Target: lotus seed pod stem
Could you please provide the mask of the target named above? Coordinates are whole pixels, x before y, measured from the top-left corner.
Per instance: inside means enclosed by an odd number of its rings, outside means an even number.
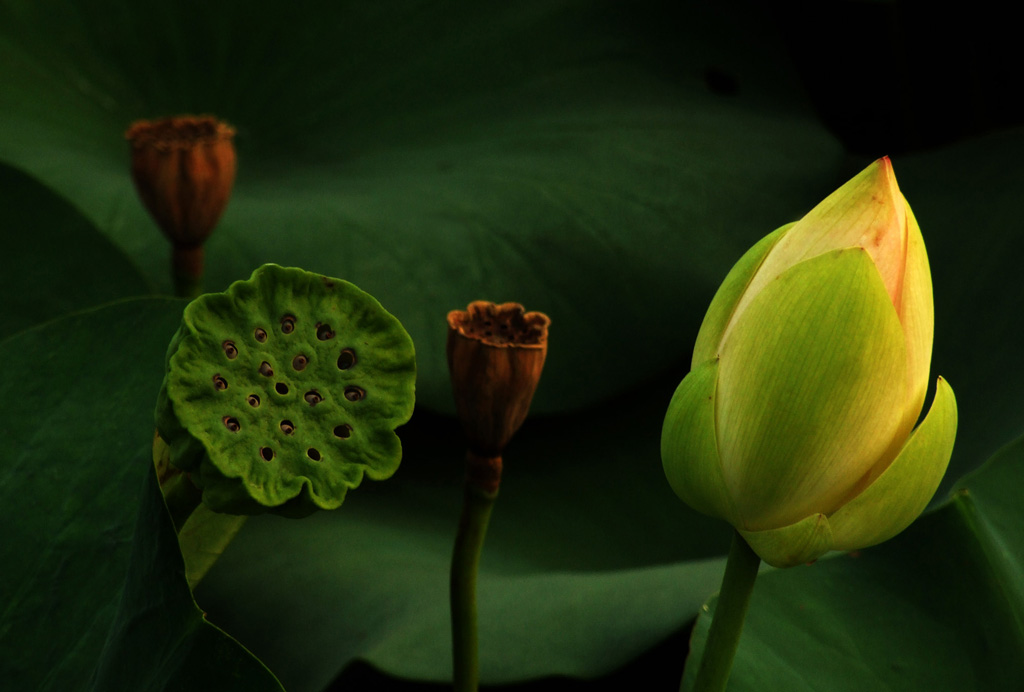
[[[180,532],[182,527],[201,502],[202,496],[201,492],[190,480],[187,474],[170,463],[170,448],[164,439],[155,430],[152,450],[154,467],[157,475],[157,479],[176,532]]]
[[[202,491],[194,485],[186,473],[179,473],[168,480],[161,488],[176,531],[180,532],[185,523],[202,501]]]

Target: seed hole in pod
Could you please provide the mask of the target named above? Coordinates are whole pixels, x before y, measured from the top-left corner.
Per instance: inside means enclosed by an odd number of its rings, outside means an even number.
[[[300,371],[304,370],[308,362],[306,356],[299,354],[294,357],[292,363],[293,367],[296,371]]]
[[[277,382],[275,386],[276,392],[281,395],[286,395],[289,390],[287,384],[281,382]]]
[[[273,459],[275,455],[274,450],[268,447],[261,447],[260,451],[260,455],[264,460],[269,462]]]
[[[311,406],[315,406],[323,400],[323,397],[315,390],[310,390],[305,393],[304,398],[307,403]]]
[[[321,456],[318,450],[314,448],[309,448],[307,451],[307,456],[311,459],[315,461],[321,461]]]
[[[349,386],[345,388],[344,393],[345,398],[350,401],[358,401],[364,398],[366,393],[362,388],[355,386]]]
[[[293,423],[288,420],[282,420],[280,423],[280,427],[283,433],[287,435],[292,435],[295,429]]]
[[[257,327],[254,331],[254,337],[256,341],[262,343],[267,341],[267,332],[263,328]]]
[[[225,390],[228,386],[227,380],[219,374],[215,374],[213,377],[213,382],[217,390]]]
[[[260,366],[258,371],[262,375],[266,377],[271,377],[274,373],[273,369],[267,361],[263,361]]]
[[[227,358],[232,360],[237,358],[238,352],[237,348],[233,341],[227,340],[222,343],[222,348],[226,354]]]
[[[325,341],[335,338],[335,333],[328,324],[318,323],[316,332],[318,340]]]
[[[351,425],[347,424],[337,425],[333,430],[335,436],[342,439],[346,439],[350,437],[353,429]]]
[[[295,328],[295,317],[291,315],[285,315],[281,320],[281,331],[285,334],[289,334],[293,332]]]
[[[260,406],[260,397],[255,394],[250,394],[247,398],[247,402],[250,406],[255,408]]]
[[[228,416],[224,416],[222,420],[223,423],[227,429],[233,432],[238,432],[240,429],[240,425],[237,419],[233,417]]]
[[[337,361],[337,367],[342,370],[347,370],[356,364],[356,356],[354,350],[350,348],[345,348],[340,354]]]

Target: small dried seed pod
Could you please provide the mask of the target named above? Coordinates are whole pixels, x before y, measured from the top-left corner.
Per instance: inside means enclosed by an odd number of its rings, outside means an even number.
[[[258,370],[260,374],[266,377],[272,377],[274,373],[273,369],[267,361],[263,361],[260,366]]]
[[[209,116],[184,115],[151,121],[134,122],[125,134],[132,150],[132,176],[141,199],[166,236],[176,245],[200,246],[212,232],[230,196],[236,172],[236,157],[232,140],[235,132],[232,127]]]
[[[233,417],[228,416],[224,416],[222,420],[223,423],[227,429],[233,432],[238,432],[240,429],[240,425],[237,419]]]
[[[310,390],[305,393],[304,398],[307,403],[311,406],[315,406],[323,400],[323,397],[315,390]]]
[[[497,304],[484,301],[474,301],[464,310],[453,310],[448,315],[447,356],[456,408],[472,452],[483,458],[498,457],[526,418],[546,358],[550,320],[541,312],[525,312],[521,305],[514,303]]]
[[[125,134],[131,149],[131,172],[139,197],[163,233],[172,242],[172,266],[178,295],[198,295],[203,269],[203,245],[214,229],[230,197],[236,171],[236,156],[232,139],[235,132],[231,126],[210,116],[181,115],[152,121],[135,121]]]
[[[233,360],[238,357],[238,351],[234,341],[227,340],[222,343],[222,348],[228,359]]]
[[[335,333],[330,326],[331,325],[319,323],[318,322],[316,334],[318,340],[323,341],[329,340],[335,338]]]
[[[290,334],[295,331],[295,326],[296,318],[291,315],[285,315],[281,320],[281,329],[282,333],[286,334]]]
[[[349,401],[358,401],[364,398],[366,394],[364,390],[357,386],[352,385],[345,388],[344,393],[345,398]]]
[[[305,369],[308,363],[308,359],[304,355],[300,354],[294,357],[292,363],[293,369],[297,371],[301,371]]]
[[[223,390],[227,389],[228,385],[227,380],[223,376],[218,373],[213,376],[213,381],[214,385],[217,390]]]
[[[280,423],[280,428],[284,434],[288,435],[292,435],[295,431],[294,424],[289,420],[282,420]]]
[[[258,327],[254,329],[254,337],[256,341],[262,343],[266,342],[268,337],[266,331],[262,328]]]
[[[247,402],[251,407],[256,408],[260,406],[261,401],[259,396],[255,394],[250,394],[247,398]]]

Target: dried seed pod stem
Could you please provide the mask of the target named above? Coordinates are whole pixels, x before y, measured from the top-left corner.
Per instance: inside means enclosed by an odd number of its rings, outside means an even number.
[[[202,502],[202,491],[193,484],[188,473],[181,473],[176,475],[161,488],[176,531],[180,533],[185,523]]]
[[[188,246],[172,245],[171,266],[172,278],[175,294],[180,297],[194,298],[202,293],[202,281],[205,253],[203,245]]]
[[[477,692],[479,676],[476,589],[479,561],[496,494],[483,492],[476,486],[466,483],[463,506],[453,554],[450,575],[450,592],[453,656],[453,689],[457,692]]]

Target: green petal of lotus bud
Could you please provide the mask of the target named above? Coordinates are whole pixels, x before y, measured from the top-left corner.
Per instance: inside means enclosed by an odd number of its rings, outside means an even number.
[[[898,188],[889,160],[884,157],[867,168],[795,223],[780,228],[756,244],[731,270],[711,303],[695,344],[691,373],[678,385],[663,426],[662,455],[665,472],[676,494],[698,511],[730,521],[764,561],[780,567],[813,560],[831,549],[854,550],[884,541],[906,528],[925,507],[939,485],[951,455],[958,419],[952,388],[939,377],[933,407],[916,431],[928,385],[933,329],[932,283],[923,240],[916,220]]]
[[[357,486],[365,475],[376,481],[391,476],[400,464],[401,444],[393,429],[409,420],[414,406],[415,360],[412,340],[399,322],[372,297],[350,283],[291,268],[265,264],[249,280],[234,282],[225,293],[202,295],[185,308],[182,324],[168,349],[167,370],[155,413],[158,432],[170,447],[170,461],[203,490],[202,501],[215,511],[249,514],[271,511],[291,517],[340,506],[348,489]]]

